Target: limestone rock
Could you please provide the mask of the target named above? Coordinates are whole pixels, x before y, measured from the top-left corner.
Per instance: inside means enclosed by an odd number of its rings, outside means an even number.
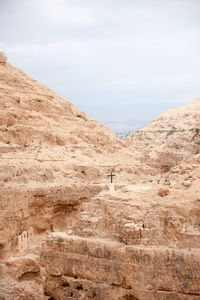
[[[58,299],[64,299],[71,296],[75,299],[89,299],[89,294],[92,299],[112,300],[129,299],[154,300],[155,296],[159,299],[178,299],[181,288],[182,299],[198,299],[200,292],[199,288],[200,284],[199,271],[199,255],[189,251],[183,255],[181,251],[135,247],[133,246],[127,246],[99,240],[76,238],[69,237],[63,246],[62,253],[56,244],[48,243],[43,250],[44,264],[47,269],[50,276],[46,279],[45,288],[47,294]],[[189,273],[191,277],[191,280],[186,279]],[[95,293],[91,293],[91,286],[92,286]],[[171,272],[174,274],[170,279],[169,275]],[[50,257],[51,265],[47,262]],[[85,280],[75,278],[88,278]],[[88,253],[90,257],[88,260]]]
[[[2,52],[0,52],[0,63],[1,65],[5,65],[7,62],[7,56]]]
[[[182,185],[188,188],[192,185],[192,181],[184,181],[183,180]]]
[[[136,132],[126,142],[122,142],[104,126],[91,119],[87,115],[46,87],[7,63],[5,55],[0,54],[0,225],[0,297],[7,300],[20,299],[45,300],[49,299],[62,300],[68,299],[81,300],[97,299],[102,300],[152,300],[157,299],[168,300],[195,300],[200,299],[199,251],[200,247],[200,154],[198,154],[199,140],[199,118],[200,104],[199,99],[183,108],[167,112],[141,131]],[[115,192],[109,194],[108,189],[109,180],[108,175],[112,170],[115,174]]]
[[[164,113],[144,128],[133,133],[126,141],[135,149],[141,153],[140,159],[142,163],[144,160],[147,164],[165,173],[175,166],[184,159],[189,159],[191,156],[196,155],[200,152],[200,126],[199,122],[200,106],[200,98],[183,107],[169,110]]]
[[[21,279],[26,277],[25,276],[29,277],[37,275],[40,271],[40,267],[39,266],[33,259],[26,257],[20,257],[22,258],[18,258],[10,260],[7,264],[9,268],[10,276],[15,277],[13,278],[23,280]]]

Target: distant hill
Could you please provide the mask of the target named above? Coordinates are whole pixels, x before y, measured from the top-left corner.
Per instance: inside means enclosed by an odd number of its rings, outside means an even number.
[[[175,109],[169,110],[162,114],[152,122],[144,128],[134,132],[127,140],[128,144],[141,153],[141,161],[146,163],[149,165],[166,171],[179,162],[192,156],[200,152],[200,98],[194,101],[193,101],[185,106]]]

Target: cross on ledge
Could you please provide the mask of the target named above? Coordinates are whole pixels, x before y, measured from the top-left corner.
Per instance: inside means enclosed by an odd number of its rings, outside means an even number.
[[[111,174],[107,176],[111,177],[111,183],[113,183],[113,177],[117,175],[114,175],[111,171]]]

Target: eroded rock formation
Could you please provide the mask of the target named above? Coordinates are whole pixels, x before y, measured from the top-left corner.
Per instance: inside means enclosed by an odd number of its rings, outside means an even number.
[[[200,181],[199,127],[200,100],[191,103],[187,107],[167,112],[141,131],[136,132],[126,142],[122,142],[104,126],[89,118],[81,111],[46,87],[40,84],[9,64],[5,55],[0,52],[0,289],[0,299],[12,300],[16,299],[63,300],[67,299],[102,300],[165,300],[200,299]],[[109,180],[107,176],[110,171],[116,172],[115,191],[109,192],[108,188]]]

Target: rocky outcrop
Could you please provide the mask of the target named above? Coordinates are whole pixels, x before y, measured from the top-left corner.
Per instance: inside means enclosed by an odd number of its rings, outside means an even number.
[[[6,56],[1,52],[0,57],[0,176],[1,200],[0,204],[2,211],[0,222],[5,229],[0,232],[1,240],[0,256],[3,257],[15,247],[17,236],[24,232],[28,233],[30,226],[36,233],[48,231],[52,225],[55,229],[58,218],[62,219],[61,215],[77,210],[86,199],[102,190],[107,182],[107,174],[116,164],[114,160],[119,161],[119,159],[126,160],[131,156],[122,142],[104,126],[89,118],[81,111],[49,89],[29,77],[24,73],[6,62]],[[122,170],[119,176],[123,177],[126,171]],[[64,226],[64,218],[60,223]]]
[[[112,195],[104,191],[84,204],[82,212],[77,216],[76,221],[65,233],[55,232],[50,234],[42,246],[41,261],[47,273],[44,285],[45,294],[55,299],[64,299],[68,297],[72,299],[117,299],[138,299],[142,300],[151,299],[189,300],[200,299],[200,277],[199,268],[200,248],[199,189],[200,164],[199,155],[174,169],[174,173],[168,173],[169,179],[123,187],[119,189]],[[190,177],[192,182],[191,186],[183,188],[181,171],[185,169],[184,176]],[[170,178],[175,174],[180,174],[175,181],[166,188],[166,182],[172,183]],[[165,191],[160,195],[160,190]]]
[[[7,299],[21,299],[25,297],[31,299],[47,299],[43,294],[42,283],[44,279],[42,271],[33,276],[21,275],[23,280],[17,277],[10,277],[6,264],[12,259],[18,260],[20,265],[25,255],[35,255],[39,266],[40,249],[42,242],[50,232],[67,230],[68,226],[72,226],[77,216],[82,210],[84,203],[90,201],[91,197],[97,194],[105,188],[108,181],[107,173],[118,168],[119,176],[122,180],[128,172],[136,179],[136,175],[129,164],[128,159],[131,155],[126,145],[104,126],[89,118],[81,111],[70,103],[8,63],[5,54],[1,53],[0,58],[0,211],[0,258],[2,263],[1,274],[0,294]],[[12,287],[6,283],[12,281]],[[126,166],[125,170],[120,166]],[[34,295],[34,290],[38,291]]]
[[[182,109],[168,112],[159,118],[145,129],[132,135],[127,142],[121,141],[104,126],[91,119],[76,107],[8,63],[6,56],[0,52],[0,299],[62,300],[66,299],[131,300],[161,299],[165,300],[200,299],[199,253],[200,243],[200,204],[199,199],[200,157],[198,153],[199,135],[198,122],[199,100]],[[108,188],[108,175],[111,171],[115,172],[115,187]]]
[[[62,241],[57,241],[53,235],[43,249],[42,255],[44,260],[44,264],[49,274],[45,282],[45,293],[50,296],[56,299],[67,299],[67,297],[74,299],[103,299],[108,300],[121,299],[139,299],[143,300],[164,299],[199,299],[200,295],[199,254],[192,251],[178,251],[169,249],[128,246],[115,242],[98,239],[71,237],[66,235]]]
[[[133,133],[127,140],[130,145],[140,153],[140,161],[145,163],[163,172],[167,172],[174,166],[181,161],[199,153],[200,153],[200,124],[199,120],[200,108],[200,99],[198,99],[185,106],[177,109],[170,110],[164,113],[146,127]]]
[[[2,52],[0,52],[0,63],[1,65],[5,65],[7,62],[7,56]]]

